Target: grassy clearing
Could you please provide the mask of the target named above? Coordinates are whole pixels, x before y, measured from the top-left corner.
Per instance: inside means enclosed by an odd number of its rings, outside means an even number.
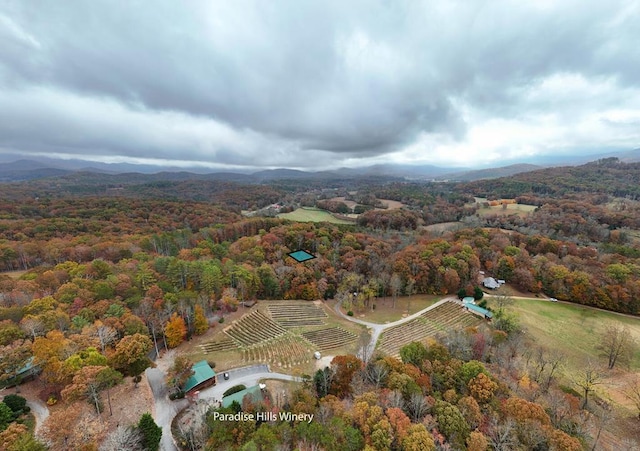
[[[391,297],[381,298],[377,298],[374,303],[376,307],[374,310],[366,309],[362,311],[356,311],[354,317],[366,321],[374,323],[383,324],[393,322],[401,319],[406,316],[410,315],[432,305],[443,298],[442,296],[424,295],[414,295],[412,296],[402,296],[397,298],[395,308],[393,308],[393,300]]]
[[[600,359],[597,348],[600,334],[608,324],[622,324],[627,325],[638,343],[640,343],[640,319],[585,307],[579,305],[535,299],[516,299],[509,309],[518,314],[521,323],[536,342],[551,349],[561,349],[567,354],[567,370],[578,368],[584,365],[586,359]],[[631,363],[631,371],[640,371],[640,349],[637,349]],[[492,301],[489,297],[488,302],[491,307]]]
[[[520,321],[531,341],[546,348],[560,350],[567,356],[563,363],[563,375],[560,380],[561,384],[576,388],[572,376],[584,368],[588,359],[599,364],[604,377],[602,383],[596,387],[596,396],[610,403],[614,408],[615,419],[604,434],[615,443],[620,444],[616,438],[628,436],[630,432],[629,425],[637,425],[637,410],[633,404],[626,396],[627,384],[640,374],[640,319],[585,307],[574,304],[558,303],[535,299],[516,299],[508,309],[518,314]],[[605,357],[600,356],[597,347],[601,331],[609,324],[622,324],[628,326],[635,339],[638,346],[630,364],[630,368],[617,367],[612,370],[606,370],[607,361]],[[601,449],[619,449],[614,446]]]
[[[24,270],[16,270],[14,271],[9,271],[0,273],[0,275],[5,275],[13,279],[18,279],[28,271]]]
[[[379,199],[382,204],[387,206],[387,209],[390,210],[399,209],[403,207],[405,205],[401,202],[387,199]]]
[[[511,215],[515,214],[524,216],[533,211],[538,207],[534,205],[524,204],[507,204],[505,209],[502,205],[498,206],[492,206],[485,208],[485,207],[478,209],[477,213],[481,216],[494,215]]]
[[[328,222],[336,224],[353,224],[353,222],[336,218],[328,211],[312,208],[300,208],[290,213],[283,213],[278,215],[279,218],[287,219],[300,222]]]
[[[502,205],[482,207],[477,210],[477,214],[481,216],[494,215],[510,215],[517,214],[523,216],[534,211],[537,207],[536,205],[522,204],[513,204],[506,204],[506,208]],[[489,201],[485,198],[475,197],[475,203],[476,204],[483,204]],[[474,205],[474,203],[466,205],[470,207]]]

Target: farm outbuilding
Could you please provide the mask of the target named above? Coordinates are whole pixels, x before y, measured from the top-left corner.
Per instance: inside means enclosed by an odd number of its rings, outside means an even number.
[[[492,277],[487,277],[483,279],[483,285],[485,288],[492,289],[496,289],[500,287],[500,284],[497,280]]]
[[[194,374],[187,380],[182,390],[186,393],[193,392],[216,384],[216,373],[205,359],[194,364],[192,368]]]
[[[493,318],[493,313],[488,310],[483,308],[476,305],[475,304],[465,303],[464,307],[470,312],[489,320]]]

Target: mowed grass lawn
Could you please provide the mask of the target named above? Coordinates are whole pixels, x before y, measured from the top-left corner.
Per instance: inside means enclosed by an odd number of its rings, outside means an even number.
[[[336,224],[354,224],[354,222],[336,218],[330,213],[324,210],[309,208],[301,208],[289,213],[284,213],[277,215],[280,218],[301,222],[328,222]]]
[[[579,305],[535,299],[515,299],[513,304],[507,308],[518,314],[521,325],[525,328],[527,334],[536,342],[550,349],[559,349],[567,354],[566,370],[570,371],[584,366],[586,360],[590,358],[606,365],[606,359],[600,356],[597,347],[603,330],[610,324],[619,324],[628,326],[638,345],[631,362],[631,371],[640,371],[640,319],[584,307]],[[492,300],[487,298],[490,307]]]

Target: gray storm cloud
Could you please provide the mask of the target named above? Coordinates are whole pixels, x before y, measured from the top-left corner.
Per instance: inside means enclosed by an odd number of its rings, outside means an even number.
[[[449,149],[470,160],[477,151],[539,152],[579,149],[581,144],[637,148],[640,132],[627,132],[623,141],[615,134],[622,116],[633,123],[640,118],[640,93],[637,76],[640,71],[639,37],[640,9],[635,2],[513,2],[367,1],[333,2],[193,1],[115,2],[103,1],[51,2],[30,0],[0,4],[0,147],[17,151],[103,157],[154,158],[164,160],[189,160],[232,165],[311,167],[387,157],[398,162],[437,159]],[[512,139],[495,144],[489,133],[499,121]],[[572,88],[572,76],[581,89],[570,99],[562,99],[563,88]],[[522,127],[544,127],[552,132],[542,141],[536,128],[517,134]],[[583,108],[578,112],[582,122],[571,120],[578,97]]]

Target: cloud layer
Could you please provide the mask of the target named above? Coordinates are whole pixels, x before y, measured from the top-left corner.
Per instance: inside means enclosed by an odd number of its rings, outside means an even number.
[[[297,0],[274,2],[254,0],[119,2],[88,0],[65,3],[31,0],[7,1],[0,8],[0,147],[6,151],[113,161],[201,164],[216,167],[289,167],[317,169],[394,161],[454,165],[488,164],[546,154],[588,153],[604,150],[640,147],[640,5],[629,1],[521,1],[467,2],[366,0],[311,2]]]

